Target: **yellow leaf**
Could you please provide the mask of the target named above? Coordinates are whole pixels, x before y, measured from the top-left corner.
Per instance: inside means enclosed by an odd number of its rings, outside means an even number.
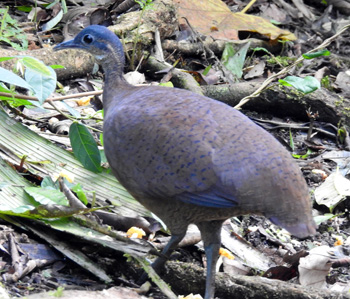
[[[88,97],[83,97],[77,100],[76,103],[77,101],[78,106],[86,106],[90,104],[90,98],[91,100],[92,96],[86,96]]]
[[[238,40],[238,32],[241,31],[255,32],[265,36],[272,40],[276,40],[280,39],[285,40],[296,40],[295,35],[287,30],[283,30],[275,26],[270,22],[262,17],[254,16],[242,13],[232,13],[225,3],[220,0],[208,0],[204,1],[196,0],[174,0],[178,8],[179,22],[180,24],[186,24],[185,17],[192,27],[200,33],[218,39]]]
[[[74,178],[75,178],[74,174],[69,172],[65,170],[63,170],[58,174],[53,175],[53,180],[57,180],[60,177],[66,178],[68,182],[72,183],[74,182]]]
[[[341,236],[337,236],[335,237],[336,239],[336,243],[335,241],[334,246],[339,246],[344,244],[343,237]]]
[[[146,235],[146,233],[141,229],[137,227],[131,227],[127,232],[127,237],[132,238],[137,238],[141,239],[142,237]]]
[[[227,250],[223,248],[220,248],[219,253],[219,254],[228,258],[229,259],[233,260],[234,258],[233,254]]]

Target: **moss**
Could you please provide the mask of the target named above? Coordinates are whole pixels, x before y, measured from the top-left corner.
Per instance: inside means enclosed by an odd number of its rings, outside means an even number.
[[[303,99],[305,95],[301,92],[294,88],[288,88],[282,85],[279,85],[279,89],[284,93],[287,99],[290,99],[303,103]]]
[[[270,57],[265,61],[269,64],[273,65],[277,64],[281,66],[285,67],[295,62],[296,58],[295,57],[279,56],[272,56],[274,57]]]
[[[343,104],[345,99],[343,97],[339,96],[339,100],[335,101],[335,106],[338,107]]]
[[[326,76],[322,78],[321,81],[321,86],[331,91],[333,91],[333,90],[329,76]]]
[[[348,107],[346,110],[345,108],[342,112],[343,116],[350,118],[350,111]],[[349,111],[346,111],[347,110]]]

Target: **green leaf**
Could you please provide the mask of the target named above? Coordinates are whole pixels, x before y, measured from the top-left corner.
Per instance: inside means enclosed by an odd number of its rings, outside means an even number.
[[[49,295],[52,297],[63,297],[64,287],[60,286],[59,286],[56,291],[53,291],[49,292]]]
[[[11,183],[6,181],[0,181],[0,192],[1,190],[1,189],[7,186],[11,185]]]
[[[47,177],[44,177],[42,181],[40,186],[43,188],[48,189],[55,189],[59,190],[59,186],[58,182],[55,183],[50,176],[45,176]]]
[[[3,211],[12,211],[14,215],[15,214],[22,214],[35,209],[35,207],[30,205],[22,205],[24,206],[20,206],[12,209],[7,209],[9,210],[4,209]]]
[[[29,84],[23,79],[17,75],[12,72],[0,67],[0,81],[10,84],[18,86],[26,89],[33,90],[30,84]]]
[[[303,78],[294,76],[287,76],[286,78],[282,79],[279,80],[280,84],[286,86],[291,86],[303,93],[306,94],[310,93],[320,88],[321,87],[320,83],[316,78],[309,76]]]
[[[289,144],[293,152],[295,148],[295,147],[292,134],[291,129],[289,130],[290,140],[290,144]]]
[[[61,9],[56,16],[42,26],[42,31],[46,31],[50,30],[58,24],[61,20],[63,16],[63,10]]]
[[[61,65],[51,65],[49,66],[53,69],[64,69],[65,67]]]
[[[293,157],[297,159],[306,159],[311,153],[312,155],[312,150],[308,149],[306,153],[307,154],[302,155],[294,154],[292,154]]]
[[[4,214],[13,215],[25,213],[29,211],[34,210],[35,208],[34,206],[28,203],[29,204],[25,204],[14,207],[12,203],[2,201],[0,204],[0,214]]]
[[[67,206],[69,205],[67,200],[63,193],[58,190],[53,189],[49,189],[38,187],[27,187],[23,189],[25,190],[25,192],[34,198],[34,200],[43,205],[53,204]]]
[[[314,220],[317,225],[321,224],[321,223],[333,218],[337,216],[336,215],[329,213],[325,213],[324,215],[316,216],[315,215]]]
[[[325,49],[321,50],[316,52],[304,54],[302,56],[306,59],[311,59],[316,58],[322,56],[329,56],[331,54],[330,51],[329,51]]]
[[[210,65],[207,66],[204,70],[202,74],[202,75],[206,76],[212,67],[211,63]]]
[[[278,20],[271,19],[270,22],[275,25],[281,25],[281,22],[277,21]]]
[[[14,97],[13,99],[11,96],[11,94],[9,94],[9,97],[1,96],[0,95],[0,100],[3,100],[10,104],[13,107],[27,106],[31,106],[33,105],[32,103],[28,101],[23,99],[19,99]]]
[[[46,9],[50,9],[54,7],[56,4],[60,2],[60,0],[55,0],[51,1],[46,1],[48,2],[52,2],[46,5],[45,6]]]
[[[20,60],[19,61],[27,68],[35,72],[44,76],[47,76],[52,77],[52,73],[49,67],[39,60],[33,57],[27,56],[19,56]]]
[[[2,61],[8,60],[14,58],[19,58],[19,62],[26,67],[25,76],[25,81],[20,77],[12,72],[2,68],[0,68],[0,81],[1,81],[28,89],[34,92],[35,96],[39,99],[40,104],[54,92],[57,83],[56,74],[54,70],[35,58],[28,56],[18,56],[14,57],[2,57]],[[22,104],[28,105],[30,102],[21,100]]]
[[[55,90],[57,81],[55,72],[53,69],[49,68],[51,75],[51,76],[42,75],[42,74],[32,70],[33,69],[26,69],[25,73],[25,77],[26,81],[30,84],[35,95],[39,100],[40,104],[44,104],[43,103]]]
[[[250,42],[246,43],[236,54],[233,47],[230,43],[226,43],[223,54],[222,55],[222,62],[226,68],[232,72],[238,79],[242,77],[243,73],[243,68],[246,56],[247,50],[249,49],[250,43]]]
[[[103,163],[103,164],[108,162],[105,154],[104,150],[100,150],[101,159],[101,163]]]
[[[32,9],[32,6],[16,6],[16,9],[20,11],[29,13]]]
[[[5,84],[0,82],[0,92],[10,93],[9,94],[9,96],[13,96],[11,95],[15,93],[13,92],[9,89],[7,88]]]
[[[17,58],[14,56],[12,57],[0,57],[0,62],[1,62],[13,59],[13,58]]]
[[[73,188],[72,186],[71,190],[76,193],[79,199],[86,205],[88,204],[88,201],[85,193],[80,183],[76,184]]]
[[[76,158],[80,161],[85,168],[96,173],[100,173],[102,171],[101,162],[101,157],[96,143],[93,137],[89,131],[84,125],[77,123],[73,123],[70,127],[69,135],[74,154]]]
[[[19,28],[18,22],[14,19],[12,19],[10,15],[8,13],[9,8],[8,7],[6,8],[0,9],[0,14],[1,18],[0,20],[1,24],[0,33],[0,41],[2,41],[11,45],[14,49],[19,50],[23,50],[27,49],[28,45],[28,41],[26,36],[23,32],[21,28]],[[11,38],[15,37],[17,41],[21,43],[21,45],[18,44],[13,42]]]
[[[262,51],[268,53],[266,54],[270,54],[272,53],[265,48],[263,47],[256,47],[252,49],[255,53],[257,51]]]
[[[15,95],[12,91],[7,88],[6,88],[5,84],[4,84],[0,82],[0,92],[8,93],[8,96],[0,96],[0,100],[2,100],[7,101],[12,107],[25,106],[23,105],[31,106],[32,104],[32,103],[28,101],[23,99],[19,99],[14,96]]]
[[[173,83],[170,81],[167,82],[161,83],[160,82],[159,86],[170,87],[174,87]]]
[[[61,6],[64,14],[66,14],[68,10],[67,5],[65,0],[61,0]]]

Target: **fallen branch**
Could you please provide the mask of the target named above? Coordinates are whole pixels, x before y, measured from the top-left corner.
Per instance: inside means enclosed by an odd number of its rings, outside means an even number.
[[[296,299],[331,299],[335,298],[340,299],[350,298],[349,293],[337,293],[326,290],[319,290],[287,282],[254,276],[245,276],[239,275],[231,276],[225,273],[218,273],[216,280],[216,296],[219,298],[238,298],[242,299],[261,298],[273,298]],[[190,263],[176,262],[166,262],[166,271],[162,276],[165,281],[169,282],[176,291],[183,294],[194,293],[203,293],[205,282],[205,269]],[[186,280],[182,279],[186,276]]]

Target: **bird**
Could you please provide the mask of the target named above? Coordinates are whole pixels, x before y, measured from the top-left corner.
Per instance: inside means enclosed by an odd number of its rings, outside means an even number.
[[[167,259],[185,235],[189,224],[196,224],[200,231],[207,260],[205,299],[214,299],[215,287],[215,270],[221,244],[220,234],[223,222],[230,217],[249,214],[263,215],[273,223],[280,226],[299,238],[303,238],[316,233],[316,225],[312,216],[312,208],[307,184],[299,168],[287,150],[269,133],[257,125],[241,112],[219,101],[183,89],[158,86],[133,86],[126,81],[123,75],[125,64],[125,57],[122,44],[116,34],[107,28],[99,25],[91,25],[82,30],[74,39],[57,45],[53,50],[77,49],[89,52],[104,71],[104,84],[103,95],[104,115],[103,134],[105,154],[113,174],[135,199],[161,219],[167,226],[172,234],[170,240],[152,266],[158,271],[163,267]]]

